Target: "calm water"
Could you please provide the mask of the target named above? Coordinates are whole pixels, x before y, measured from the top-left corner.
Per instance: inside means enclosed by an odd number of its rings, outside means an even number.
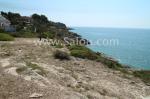
[[[119,45],[115,46],[93,45],[88,46],[95,51],[97,51],[105,53],[105,54],[114,58],[120,61],[120,63],[127,64],[125,65],[130,65],[135,68],[144,69],[149,69],[150,71],[150,30],[138,29],[126,29],[100,28],[91,28],[79,27],[75,27],[72,31],[77,33],[81,35],[85,38],[90,40],[95,41],[99,39],[103,40],[104,39],[109,39],[107,40],[114,39],[115,39],[119,41]]]

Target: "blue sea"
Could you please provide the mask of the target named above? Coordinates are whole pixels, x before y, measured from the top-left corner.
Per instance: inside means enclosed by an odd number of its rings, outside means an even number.
[[[106,40],[116,40],[119,42],[116,44],[110,45],[106,43],[107,44],[92,44],[88,46],[90,48],[95,51],[104,53],[105,54],[116,59],[117,60],[121,63],[127,65],[131,66],[132,68],[141,69],[150,70],[150,29],[130,29],[112,28],[101,28],[77,27],[72,27],[74,28],[73,32],[80,34],[82,37],[92,41],[92,42],[96,42],[99,40],[103,41]]]

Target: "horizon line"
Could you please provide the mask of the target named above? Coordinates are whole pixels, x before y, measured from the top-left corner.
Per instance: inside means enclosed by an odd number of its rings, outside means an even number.
[[[139,27],[115,27],[111,26],[113,27],[109,26],[108,27],[106,26],[66,26],[69,27],[74,28],[72,27],[79,28],[77,27],[81,28],[79,27],[88,28],[107,28],[120,29],[143,29],[150,30],[150,26],[149,28]]]

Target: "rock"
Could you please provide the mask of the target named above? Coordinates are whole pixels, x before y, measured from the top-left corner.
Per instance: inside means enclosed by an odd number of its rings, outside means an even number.
[[[20,49],[17,51],[20,53],[23,51]]]
[[[9,58],[8,59],[4,59],[0,60],[0,62],[2,66],[2,67],[6,67],[10,65]]]
[[[135,81],[131,81],[130,84],[136,84],[136,82]]]
[[[38,98],[43,96],[43,94],[35,93],[32,94],[28,97],[33,98]]]
[[[6,68],[5,72],[12,75],[17,76],[18,76],[18,73],[16,71],[17,67],[12,67],[7,69]]]
[[[86,94],[86,96],[90,99],[104,99],[104,96],[103,96],[97,92],[95,91],[88,91]]]
[[[28,81],[31,81],[32,77],[30,76],[25,76],[24,79]]]

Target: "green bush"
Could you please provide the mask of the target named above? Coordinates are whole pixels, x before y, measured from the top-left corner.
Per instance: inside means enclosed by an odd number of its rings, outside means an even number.
[[[93,60],[97,59],[97,57],[93,52],[86,50],[88,51],[84,50],[72,50],[71,53],[71,55],[77,57],[87,59]]]
[[[80,50],[89,51],[90,49],[84,46],[72,45],[74,46],[69,46],[69,50]]]
[[[45,31],[42,35],[43,38],[47,38],[52,39],[54,38],[54,33],[46,32]]]
[[[82,58],[86,58],[84,54],[84,51],[80,50],[72,50],[71,53],[72,56]]]
[[[70,58],[68,53],[58,50],[57,49],[54,53],[54,57],[57,59],[64,60],[69,60]]]
[[[0,33],[0,41],[13,41],[14,39],[11,35],[4,33]]]
[[[28,32],[24,32],[26,33],[22,33],[21,36],[22,37],[27,38],[31,38],[36,37],[36,34],[34,33]]]
[[[1,33],[5,32],[4,29],[0,28],[0,33]]]
[[[28,32],[21,31],[19,32],[13,33],[12,36],[17,37],[30,38],[37,37],[37,34],[36,33]]]
[[[135,77],[138,77],[142,79],[146,84],[150,85],[150,71],[146,70],[148,71],[144,70],[146,71],[142,70],[140,71],[134,71],[133,74]]]
[[[91,50],[88,48],[84,46],[69,46],[70,52],[71,50],[71,55],[77,57],[86,59],[95,60],[97,59],[97,57],[96,53]]]
[[[63,45],[59,44],[58,44],[54,47],[57,48],[63,48]]]

